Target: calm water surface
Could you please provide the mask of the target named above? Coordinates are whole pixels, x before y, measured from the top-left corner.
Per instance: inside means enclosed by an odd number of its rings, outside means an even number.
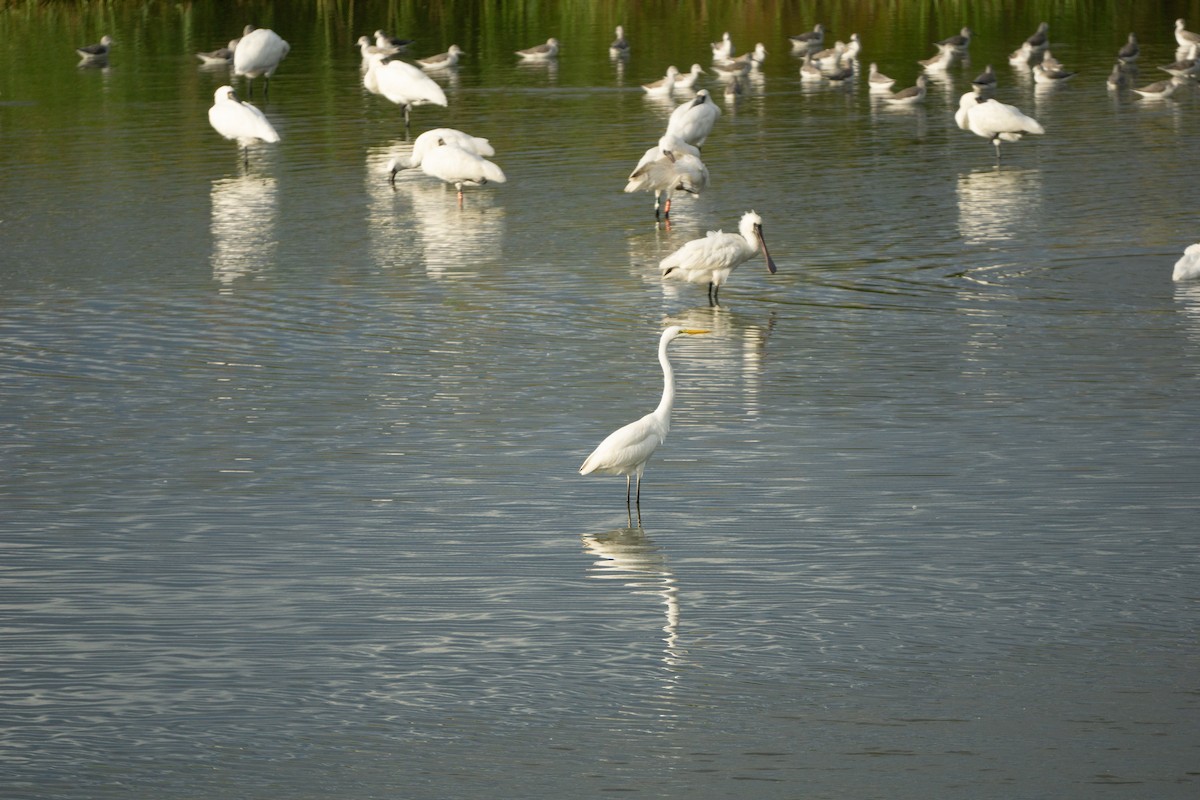
[[[831,798],[1192,798],[1200,780],[1197,503],[1200,433],[1200,287],[1170,282],[1171,265],[1196,237],[1197,89],[1156,105],[1105,90],[1112,55],[1133,29],[1145,48],[1139,86],[1175,57],[1171,25],[1191,4],[1071,14],[1030,4],[926,13],[805,3],[744,8],[709,9],[519,8],[504,15],[486,3],[443,16],[388,6],[230,19],[215,7],[3,12],[0,116],[0,794],[12,798],[407,798],[585,796]],[[412,131],[451,125],[491,139],[510,182],[469,191],[460,210],[452,188],[413,173],[388,186],[383,165],[407,146],[397,108],[362,91],[354,39],[379,27],[418,37],[417,57],[457,42],[470,54],[444,82],[450,107],[416,109]],[[771,54],[746,96],[726,110],[704,150],[713,185],[656,227],[650,198],[620,192],[629,169],[658,136],[673,104],[648,101],[637,89],[673,64],[710,63],[707,43],[728,28],[742,51],[763,40]],[[834,39],[862,32],[869,61],[909,86],[932,41],[972,24],[971,60],[932,85],[925,107],[898,111],[853,90],[801,87],[786,38],[824,19]],[[248,21],[271,25],[294,45],[262,104],[284,141],[251,149],[249,165],[207,126],[206,109],[229,73],[200,68],[190,53],[222,45]],[[608,431],[654,407],[662,385],[653,350],[663,324],[712,329],[671,346],[679,384],[673,431],[647,470],[640,527],[627,518],[620,478],[580,478],[577,465]],[[659,282],[659,258],[752,208],[763,214],[778,275],[751,260],[710,308],[702,287]],[[1000,97],[1042,120],[1047,134],[1009,146],[998,171],[990,144],[953,126],[957,98],[987,62],[1000,72]],[[1005,57],[1046,18],[1057,56],[1081,74],[1056,91],[1039,91]],[[556,34],[565,45],[557,66],[518,67],[511,52]],[[109,32],[118,42],[107,68],[78,69],[71,49]],[[614,64],[605,51],[617,22],[627,27],[635,54]]]

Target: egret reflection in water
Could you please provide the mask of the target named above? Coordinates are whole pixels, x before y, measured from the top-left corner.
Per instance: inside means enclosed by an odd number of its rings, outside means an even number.
[[[254,174],[244,174],[238,177],[218,179],[213,182],[211,190],[211,220],[212,248],[211,264],[213,277],[226,290],[237,279],[261,272],[276,261],[277,238],[275,231],[278,209],[278,192],[276,178]]]
[[[624,581],[623,586],[631,590],[635,595],[656,597],[664,615],[662,661],[665,668],[672,673],[671,682],[675,679],[674,671],[681,665],[684,653],[679,643],[680,608],[678,583],[660,547],[654,543],[641,527],[625,527],[598,534],[588,534],[581,537],[586,552],[598,558],[588,569],[588,577],[593,579]]]

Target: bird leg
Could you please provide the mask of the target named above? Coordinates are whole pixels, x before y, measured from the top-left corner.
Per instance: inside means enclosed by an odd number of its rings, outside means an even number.
[[[404,113],[405,132],[408,133],[410,126],[410,106],[406,104],[403,109]]]
[[[669,219],[670,210],[671,204],[671,198],[669,197],[665,201],[664,218]]]
[[[631,483],[631,476],[627,474],[627,512],[630,507]],[[640,480],[639,482],[639,493],[640,491]]]
[[[996,165],[998,169],[1001,165],[1001,142],[998,137],[993,140],[996,150],[997,161]]]
[[[718,305],[719,286],[713,282],[710,282],[708,286],[708,294],[710,306],[714,306]]]
[[[249,146],[244,144],[243,149],[244,165],[245,169],[249,170]]]

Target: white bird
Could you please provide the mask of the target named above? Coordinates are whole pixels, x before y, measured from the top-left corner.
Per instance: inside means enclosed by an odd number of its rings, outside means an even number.
[[[463,189],[464,185],[479,186],[489,183],[506,183],[506,176],[498,165],[444,138],[438,138],[435,146],[425,152],[421,160],[421,168],[426,174],[456,186],[458,204],[461,208],[463,201]]]
[[[437,128],[423,132],[414,140],[411,152],[407,159],[392,158],[387,165],[390,182],[394,184],[396,175],[399,170],[420,167],[426,154],[438,146],[439,139],[476,155],[486,158],[494,156],[495,152],[488,139],[474,136],[453,128]]]
[[[915,85],[901,90],[889,96],[885,99],[889,104],[910,106],[918,104],[923,102],[926,96],[927,90],[927,80],[926,76],[922,74],[917,77]]]
[[[238,38],[230,41],[226,47],[217,49],[213,51],[195,53],[196,55],[205,65],[215,65],[232,63],[233,54],[239,40]]]
[[[243,76],[247,77],[248,93],[252,97],[253,78],[260,77],[264,78],[264,96],[269,95],[269,80],[289,51],[290,45],[273,31],[268,29],[256,29],[242,37],[235,49],[233,60],[234,76]]]
[[[1176,91],[1181,86],[1186,82],[1184,78],[1173,76],[1169,79],[1155,82],[1139,88],[1135,87],[1133,91],[1143,98],[1150,100],[1165,99],[1171,97]]]
[[[559,49],[559,43],[556,38],[550,37],[545,44],[538,45],[525,49],[516,51],[516,53],[521,59],[529,61],[545,61],[556,57]]]
[[[460,57],[465,52],[456,44],[451,44],[446,52],[425,58],[417,59],[416,63],[422,69],[428,71],[433,71],[450,68],[456,66]]]
[[[761,250],[770,273],[775,273],[777,268],[769,253],[763,235],[762,218],[752,211],[744,214],[740,221],[738,234],[725,233],[721,231],[709,231],[706,237],[688,242],[660,262],[659,267],[663,278],[673,277],[692,283],[707,283],[710,303],[717,304],[720,287],[725,284],[734,270]]]
[[[936,55],[926,59],[918,61],[919,65],[928,72],[938,72],[943,71],[953,64],[956,57],[956,52],[950,49],[940,51]]]
[[[1177,77],[1185,78],[1196,74],[1200,69],[1200,45],[1194,45],[1189,48],[1185,58],[1179,59],[1171,64],[1157,68]]]
[[[968,92],[960,97],[959,109],[955,114],[955,120],[958,127],[990,140],[996,148],[997,166],[1000,166],[1000,149],[1002,141],[1017,142],[1025,133],[1044,134],[1042,125],[1013,106],[1001,103],[993,99],[985,98],[973,92]]]
[[[651,83],[642,85],[643,90],[649,95],[663,97],[670,97],[673,93],[679,72],[674,65],[668,67],[665,77]]]
[[[802,82],[819,82],[824,81],[824,74],[818,66],[812,59],[812,54],[806,52],[802,63],[799,69],[799,72]]]
[[[1119,49],[1117,57],[1120,62],[1126,64],[1131,64],[1136,61],[1140,55],[1140,46],[1137,40],[1135,32],[1131,32],[1128,36],[1127,43]]]
[[[1200,278],[1200,243],[1195,243],[1186,248],[1182,257],[1175,263],[1172,277],[1173,281],[1181,281]]]
[[[375,53],[370,56],[368,71],[364,78],[364,83],[368,88],[373,83],[384,97],[402,107],[404,116],[405,130],[409,129],[411,109],[416,106],[429,104],[446,107],[447,101],[443,89],[420,69],[399,59],[385,62],[383,54]]]
[[[656,220],[662,216],[669,220],[672,197],[678,190],[697,195],[707,188],[709,177],[708,169],[699,158],[699,150],[676,136],[668,134],[663,136],[655,146],[648,149],[629,176],[624,192],[653,191],[655,196],[655,212]]]
[[[369,66],[370,59],[372,55],[379,54],[386,58],[390,56],[395,55],[398,51],[390,47],[380,47],[372,42],[370,38],[364,35],[359,37],[356,42],[359,49],[365,66]],[[378,93],[376,88],[373,92]]]
[[[721,40],[711,43],[712,56],[714,60],[726,60],[733,57],[734,50],[731,38],[729,32],[724,32]]]
[[[1010,64],[1016,67],[1027,67],[1034,54],[1033,48],[1026,42],[1022,44],[1019,48],[1011,53],[1008,58]]]
[[[376,30],[373,35],[377,46],[382,50],[389,50],[394,53],[403,51],[416,40],[393,37],[380,30]]]
[[[867,80],[869,91],[877,93],[890,92],[891,88],[895,83],[895,79],[884,74],[879,71],[876,63],[872,62],[869,68],[869,74]]]
[[[1185,20],[1182,18],[1178,18],[1175,24],[1175,37],[1180,50],[1185,50],[1194,45],[1200,44],[1200,34],[1186,30],[1185,25]]]
[[[828,69],[836,67],[841,60],[846,50],[846,44],[841,41],[836,41],[833,47],[824,49],[812,54],[812,60],[821,67]]]
[[[846,43],[844,51],[842,55],[842,60],[852,60],[856,59],[861,51],[861,41],[859,36],[856,32],[851,34],[849,42]]]
[[[629,43],[625,37],[623,26],[618,25],[615,29],[615,38],[609,47],[610,56],[619,57],[624,57],[628,56],[630,49]]]
[[[824,39],[824,25],[818,22],[811,31],[789,37],[793,48],[797,50],[818,50],[822,47]]]
[[[112,36],[103,35],[99,43],[91,44],[76,48],[76,53],[80,56],[83,61],[101,61],[107,58],[113,42]]]
[[[701,148],[721,114],[720,108],[713,102],[707,89],[701,89],[693,99],[677,107],[672,113],[669,119],[666,133],[675,135],[689,144]]]
[[[630,504],[631,478],[636,475],[637,481],[636,503],[640,509],[640,485],[646,464],[657,448],[663,443],[670,430],[670,420],[675,394],[674,373],[667,354],[668,344],[680,335],[702,335],[710,331],[672,326],[661,333],[658,349],[658,359],[662,368],[664,383],[662,397],[656,409],[638,420],[622,427],[607,436],[585,460],[579,470],[582,475],[595,474],[624,475],[627,479],[627,508]]]
[[[246,162],[248,165],[248,148],[255,140],[271,143],[280,141],[280,137],[261,110],[251,104],[241,101],[237,97],[233,87],[227,85],[218,88],[214,94],[214,104],[209,110],[208,115],[211,126],[226,139],[235,140],[242,146]]]
[[[1060,68],[1057,69],[1048,67],[1043,64],[1039,64],[1034,67],[1034,77],[1035,83],[1043,86],[1058,85],[1063,83],[1071,78],[1077,73],[1064,70]]]
[[[689,90],[693,89],[700,74],[705,74],[705,70],[697,63],[694,63],[689,72],[681,74],[676,77],[675,86],[678,89]]]

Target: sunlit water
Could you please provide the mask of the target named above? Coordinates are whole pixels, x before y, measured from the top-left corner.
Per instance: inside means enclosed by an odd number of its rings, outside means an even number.
[[[200,69],[189,53],[217,46],[244,23],[203,17],[186,29],[165,9],[158,23],[124,22],[108,69],[76,70],[70,48],[100,35],[56,18],[9,18],[0,109],[0,445],[5,473],[0,488],[0,793],[7,797],[546,797],[624,792],[653,797],[1194,797],[1198,773],[1196,472],[1200,466],[1200,288],[1170,282],[1171,264],[1198,236],[1191,201],[1199,162],[1195,89],[1156,106],[1105,90],[1111,55],[1135,25],[1148,52],[1140,84],[1173,58],[1172,9],[1160,21],[1051,19],[1056,54],[1081,74],[1056,92],[1039,92],[1004,60],[1040,18],[978,18],[971,64],[954,68],[916,111],[887,108],[864,91],[802,88],[785,37],[812,27],[809,15],[701,22],[661,44],[641,34],[628,64],[606,58],[613,27],[670,32],[672,19],[573,19],[558,65],[519,68],[510,53],[557,31],[497,22],[478,31],[443,21],[424,55],[456,39],[474,56],[444,80],[451,107],[414,111],[414,132],[442,124],[491,138],[509,183],[469,190],[460,210],[452,188],[411,172],[389,186],[384,165],[407,145],[395,107],[362,91],[353,39],[383,22],[273,24],[295,44],[263,105],[284,141],[242,157],[208,127],[205,113],[226,72]],[[704,151],[712,188],[676,203],[671,228],[654,224],[651,198],[619,191],[671,108],[638,92],[672,60],[685,70],[727,26],[746,47],[761,38],[773,52],[744,99],[726,111]],[[713,331],[671,345],[679,386],[672,433],[647,470],[640,518],[627,516],[620,478],[580,478],[577,465],[607,432],[654,407],[662,384],[653,349],[666,322]],[[747,262],[711,309],[700,286],[660,283],[656,263],[672,249],[753,209],[762,214],[778,275]],[[1048,133],[1007,147],[999,171],[990,144],[953,126],[957,97],[988,60],[1001,74],[1001,97],[1041,119]],[[862,58],[909,84],[931,41],[958,30],[956,20],[878,25]]]

